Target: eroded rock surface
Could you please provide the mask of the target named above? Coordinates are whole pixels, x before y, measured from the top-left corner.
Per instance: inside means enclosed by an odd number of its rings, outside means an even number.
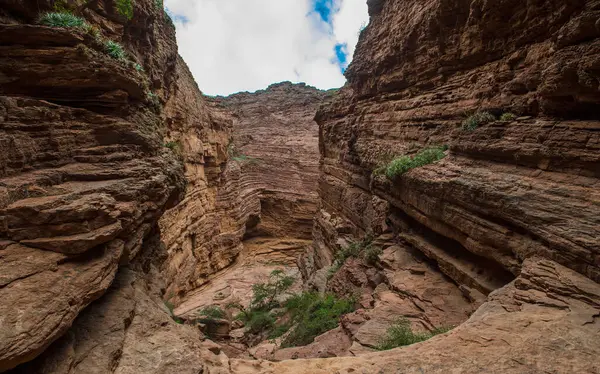
[[[162,236],[170,251],[164,273],[168,284],[167,298],[176,304],[193,298],[192,304],[198,304],[198,298],[187,294],[197,289],[203,289],[212,276],[229,268],[242,262],[239,258],[244,251],[243,240],[253,237],[281,238],[282,242],[311,239],[312,216],[316,210],[318,167],[318,129],[313,119],[325,92],[302,84],[280,83],[255,93],[243,93],[208,100],[191,90],[186,90],[189,94],[177,96],[187,100],[172,103],[183,108],[198,107],[194,115],[186,114],[173,123],[169,136],[179,141],[185,162],[188,187],[185,200],[161,219]],[[232,131],[233,139],[229,138],[223,130]],[[209,123],[213,127],[199,126],[202,121]]]
[[[123,43],[129,55],[127,63],[110,58],[99,40],[79,29],[59,29],[30,24],[53,5],[47,1],[39,1],[35,7],[16,0],[2,5],[2,23],[0,27],[0,114],[2,150],[0,176],[0,215],[2,244],[0,252],[1,283],[0,295],[4,301],[0,308],[0,371],[32,359],[63,334],[82,310],[105,292],[113,280],[120,264],[126,264],[137,255],[146,236],[164,211],[178,201],[184,190],[182,169],[174,154],[163,146],[163,114],[148,98],[148,92],[155,92],[158,101],[166,99],[176,53],[173,27],[164,22],[162,9],[156,9],[151,1],[139,1],[135,5],[136,20],[123,29],[124,20],[115,13],[110,2],[93,2],[80,11],[93,23],[102,23],[101,32],[104,37]],[[131,37],[141,29],[139,23],[154,22],[154,29],[141,28],[145,38]],[[133,63],[143,64],[144,71],[135,70]]]

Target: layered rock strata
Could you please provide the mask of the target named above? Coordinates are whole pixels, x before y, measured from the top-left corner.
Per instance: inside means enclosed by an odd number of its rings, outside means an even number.
[[[312,216],[316,210],[318,167],[318,129],[313,117],[325,92],[302,84],[280,83],[255,93],[243,93],[206,100],[198,94],[186,96],[189,100],[175,104],[184,108],[197,107],[210,119],[185,116],[184,127],[176,120],[168,135],[180,144],[185,163],[188,186],[185,200],[161,219],[163,238],[169,250],[169,256],[164,273],[168,283],[167,298],[176,304],[185,301],[189,305],[205,305],[195,290],[204,289],[211,277],[241,263],[245,256],[243,240],[254,237],[280,238],[284,247],[288,241],[311,239]],[[214,128],[198,125],[203,120],[219,126]],[[230,140],[222,129],[233,128],[233,136]],[[188,314],[189,307],[176,310]],[[273,249],[278,247],[278,242],[270,241]]]
[[[463,321],[489,296],[487,301],[446,342],[468,340],[458,332],[476,333],[472,322],[481,318],[499,299],[519,306],[523,320],[533,299],[524,302],[514,291],[537,294],[539,283],[524,281],[540,270],[549,284],[561,283],[566,273],[598,292],[600,237],[598,179],[600,122],[594,109],[600,102],[599,79],[600,45],[597,4],[593,1],[528,3],[505,1],[502,6],[481,1],[370,1],[371,24],[362,32],[353,62],[346,73],[349,83],[323,105],[316,117],[320,129],[321,173],[319,184],[320,208],[315,219],[314,244],[302,258],[301,269],[313,287],[344,293],[355,287],[375,291],[375,303],[366,307],[356,327],[344,325],[345,334],[364,347],[372,346],[374,334],[381,336],[387,313],[380,305],[393,300],[394,315],[410,318],[414,329],[429,328],[428,320],[448,325],[457,323],[456,305],[463,304]],[[380,258],[385,277],[375,289],[367,267],[351,259],[328,283],[326,275],[336,253],[349,245],[348,241],[366,234],[389,237],[397,244],[389,247]],[[448,145],[444,159],[390,179],[375,172],[397,156],[414,155],[423,148]],[[433,342],[400,350],[417,356],[406,362],[405,372],[426,368],[434,372],[457,367],[464,371],[477,371],[464,362],[437,362],[431,366],[423,364],[426,349],[437,344]],[[555,328],[568,330],[575,323],[570,314],[563,314],[547,326],[537,325],[541,333],[550,335],[540,346],[549,348],[560,335]],[[590,323],[565,340],[589,344],[587,332],[596,329],[595,302],[585,302]],[[462,122],[476,112],[487,112],[499,119],[465,129]],[[546,366],[544,354],[532,351],[526,361],[530,368]],[[491,346],[485,345],[483,362],[501,354]],[[440,281],[436,289],[444,292],[423,298],[423,291]],[[598,344],[592,344],[577,353],[584,362],[587,350],[598,351]],[[509,320],[514,312],[505,305],[496,309],[499,315],[506,309]],[[565,346],[557,354],[565,358],[573,353]],[[516,370],[505,362],[492,367]],[[358,364],[356,360],[346,366],[330,366],[329,371]],[[399,362],[386,372],[403,371]],[[561,293],[560,288],[551,291],[544,285],[546,294]],[[576,294],[567,304],[580,305]],[[578,367],[570,359],[562,368]],[[510,349],[505,356],[520,355]],[[555,313],[551,306],[542,313]],[[581,370],[596,370],[592,364]],[[511,326],[513,334],[522,333]]]
[[[33,359],[69,330],[68,337],[52,345],[49,352],[58,352],[55,364],[42,365],[41,372],[113,372],[118,367],[121,354],[135,356],[135,340],[125,339],[111,348],[114,339],[100,332],[117,331],[107,326],[100,327],[104,312],[115,310],[114,322],[126,330],[135,313],[152,315],[158,320],[175,325],[159,298],[161,287],[142,286],[149,267],[136,264],[145,239],[152,232],[157,233],[157,222],[164,210],[174,206],[182,198],[185,188],[183,169],[177,154],[164,146],[165,121],[177,125],[182,110],[169,103],[183,101],[181,87],[187,85],[197,90],[185,65],[177,55],[174,28],[161,6],[150,0],[133,2],[131,20],[119,12],[112,2],[65,2],[61,4],[84,18],[91,27],[57,28],[37,25],[39,16],[57,5],[50,1],[38,1],[34,7],[27,1],[13,1],[1,5],[0,32],[0,140],[3,144],[0,179],[0,219],[1,223],[0,279],[0,372]],[[127,54],[122,59],[111,58],[105,51],[108,39],[120,43]],[[109,347],[91,351],[82,348],[105,338],[103,345]],[[142,331],[148,336],[155,332],[150,326]],[[97,329],[98,334],[90,336],[85,332]],[[90,305],[110,289],[109,295]],[[123,298],[129,298],[128,303],[120,304]],[[153,294],[143,295],[151,287]],[[69,329],[80,313],[74,328]],[[166,364],[166,358],[155,370]],[[138,372],[130,368],[122,372]]]

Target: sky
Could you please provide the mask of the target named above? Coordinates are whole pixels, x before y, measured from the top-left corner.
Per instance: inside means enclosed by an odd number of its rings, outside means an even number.
[[[352,58],[360,30],[368,23],[366,0],[165,0],[164,3],[176,26],[179,51],[191,70],[201,90],[207,95],[226,95],[242,91],[255,91],[281,81],[303,82],[321,89],[341,87],[345,82],[343,74]]]

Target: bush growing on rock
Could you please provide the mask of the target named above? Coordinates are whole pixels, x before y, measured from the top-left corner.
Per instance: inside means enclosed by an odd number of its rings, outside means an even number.
[[[209,318],[220,319],[225,318],[226,315],[224,311],[218,306],[211,305],[213,306],[208,306],[204,308],[199,312],[200,316],[204,316]]]
[[[330,294],[324,295],[314,292],[305,292],[291,296],[284,301],[280,300],[294,282],[294,278],[287,276],[280,269],[271,273],[268,282],[254,285],[253,290],[254,295],[249,307],[245,309],[238,304],[227,306],[241,310],[236,318],[244,322],[247,334],[257,335],[274,339],[288,333],[288,335],[283,339],[282,346],[289,347],[304,345],[311,343],[315,337],[327,331],[337,327],[341,316],[354,310],[355,300],[339,298]]]
[[[353,241],[345,248],[343,248],[336,253],[334,262],[329,270],[328,277],[330,278],[337,272],[347,259],[352,257],[357,258],[362,258],[368,265],[373,265],[378,261],[380,253],[382,253],[381,248],[372,245],[372,236],[367,236],[360,242]]]
[[[447,146],[438,146],[424,149],[413,156],[403,156],[396,158],[390,162],[385,171],[385,175],[390,179],[394,179],[412,169],[424,166],[440,160],[446,156],[445,153]]]
[[[468,131],[473,131],[481,125],[495,121],[496,121],[496,117],[492,114],[484,111],[485,112],[478,112],[470,116],[465,120],[463,121],[462,126],[463,130]]]
[[[400,319],[389,327],[386,333],[386,336],[381,339],[379,344],[376,348],[379,350],[387,350],[420,342],[427,340],[436,335],[450,331],[453,327],[445,327],[437,328],[430,332],[420,333],[415,333],[411,330],[410,323],[407,319]]]
[[[503,121],[513,121],[518,117],[512,113],[505,113],[501,115],[500,120]]]
[[[115,5],[118,13],[123,16],[130,20],[133,18],[133,5],[131,1],[132,0],[115,0]]]
[[[286,301],[285,306],[291,317],[291,324],[295,325],[288,336],[282,341],[282,347],[291,347],[307,345],[313,342],[314,338],[323,333],[337,327],[341,316],[354,311],[354,307],[355,301],[350,299],[342,299],[330,294],[322,295],[315,292],[306,292],[294,296]]]
[[[52,27],[71,28],[85,28],[87,24],[83,18],[76,16],[69,12],[51,12],[43,15],[40,19],[39,23],[43,25]]]

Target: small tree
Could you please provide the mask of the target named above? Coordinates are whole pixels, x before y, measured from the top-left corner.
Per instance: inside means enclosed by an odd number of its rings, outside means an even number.
[[[252,289],[254,295],[250,307],[253,309],[267,309],[272,307],[277,298],[289,289],[294,282],[294,278],[290,276],[286,276],[282,270],[275,270],[270,274],[268,283],[261,283],[253,285]]]

